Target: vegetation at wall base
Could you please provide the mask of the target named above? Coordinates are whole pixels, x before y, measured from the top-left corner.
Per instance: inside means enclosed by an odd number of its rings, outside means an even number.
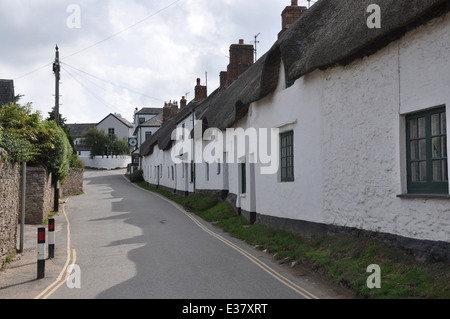
[[[281,263],[296,262],[327,278],[336,284],[351,289],[357,297],[375,299],[450,299],[450,268],[447,264],[436,262],[419,262],[412,256],[401,250],[390,248],[370,238],[336,235],[315,239],[305,239],[287,232],[273,229],[265,225],[259,224],[250,225],[248,221],[242,216],[237,216],[230,204],[214,196],[198,194],[187,197],[181,196],[168,191],[149,186],[144,182],[137,182],[139,186],[150,191],[158,193],[175,202],[207,221],[222,229],[229,234],[273,255]],[[367,284],[367,278],[372,274],[367,272],[367,267],[372,264],[378,264],[381,269],[381,289],[368,289]]]

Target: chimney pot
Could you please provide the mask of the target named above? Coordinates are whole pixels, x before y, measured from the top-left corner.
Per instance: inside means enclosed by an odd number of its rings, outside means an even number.
[[[240,39],[239,42],[239,44],[244,44],[244,40],[242,39]]]
[[[298,0],[291,0],[291,5],[294,6],[298,6]]]

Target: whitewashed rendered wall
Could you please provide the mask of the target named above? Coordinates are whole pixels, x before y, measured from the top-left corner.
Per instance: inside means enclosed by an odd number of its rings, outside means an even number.
[[[107,157],[97,156],[92,159],[88,156],[85,157],[81,156],[79,157],[85,165],[87,167],[99,169],[104,169],[108,170],[120,168],[126,168],[131,162],[131,156],[111,156]]]
[[[290,183],[281,183],[275,175],[270,176],[256,175],[256,211],[261,214],[357,228],[390,233],[413,238],[450,242],[450,201],[435,199],[401,199],[396,196],[405,192],[406,186],[404,113],[417,111],[443,104],[447,104],[447,124],[449,121],[450,89],[450,68],[449,57],[450,19],[447,15],[409,33],[403,38],[371,56],[357,61],[346,67],[336,67],[323,71],[316,71],[300,79],[290,88],[283,90],[283,82],[273,95],[252,105],[244,127],[278,127],[282,130],[294,129],[295,181]],[[230,171],[230,191],[237,193],[236,181],[232,181],[238,174]],[[246,209],[244,200],[241,208]],[[281,71],[280,79],[285,78]]]
[[[115,134],[119,140],[130,137],[132,133],[130,128],[113,116],[111,115],[105,119],[100,123],[97,125],[97,129],[100,130],[104,131],[107,136],[108,134],[108,129],[113,128],[115,129]]]

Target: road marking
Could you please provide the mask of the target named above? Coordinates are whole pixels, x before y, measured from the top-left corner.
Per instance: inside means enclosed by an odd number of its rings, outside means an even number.
[[[69,265],[71,258],[71,246],[70,223],[67,215],[65,209],[65,205],[66,201],[62,206],[63,213],[65,217],[67,225],[67,255],[66,262],[64,266],[56,280],[37,296],[33,299],[46,299],[52,295],[68,278],[69,274],[66,273],[66,276],[63,278],[64,273]],[[74,248],[72,251],[73,259],[72,264],[75,264],[76,258],[76,252]],[[47,292],[51,289],[52,289],[48,294]],[[51,288],[56,287],[53,289]]]
[[[205,226],[192,214],[188,212],[180,205],[157,193],[152,192],[144,189],[138,186],[133,183],[129,183],[139,189],[143,191],[150,192],[160,198],[171,204],[173,206],[178,210],[188,217],[199,227],[204,231],[222,242],[238,252],[255,264],[260,268],[286,286],[290,288],[302,296],[307,299],[319,299],[319,298],[305,289],[294,283],[249,253],[240,247],[228,240],[222,236],[212,231]],[[122,175],[126,181],[130,182],[126,177]]]

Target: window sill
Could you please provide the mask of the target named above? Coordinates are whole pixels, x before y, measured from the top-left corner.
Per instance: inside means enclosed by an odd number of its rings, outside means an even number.
[[[448,194],[401,194],[396,196],[399,198],[406,199],[449,199],[450,199],[450,195]]]

